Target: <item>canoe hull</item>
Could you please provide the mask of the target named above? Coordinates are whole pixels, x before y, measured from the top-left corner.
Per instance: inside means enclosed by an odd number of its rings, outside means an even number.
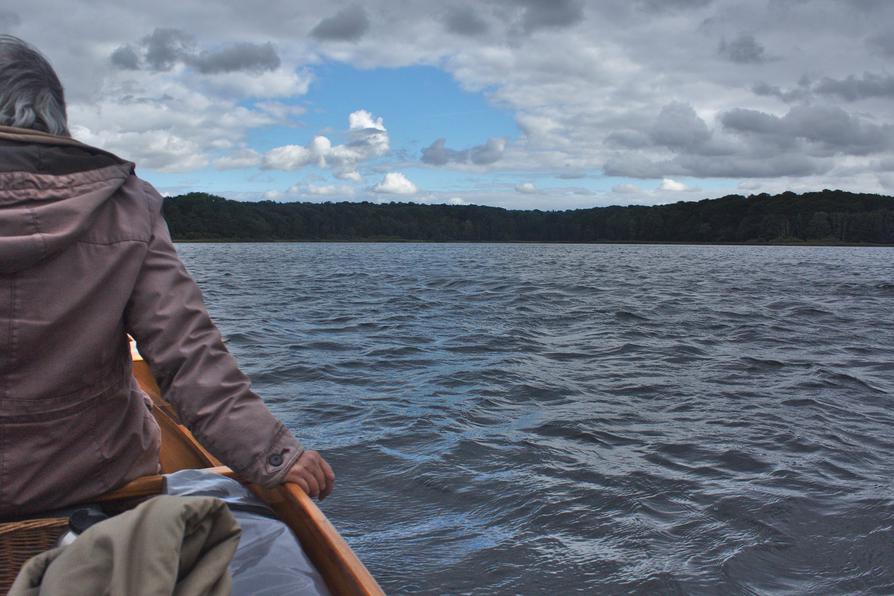
[[[323,577],[331,593],[341,595],[384,595],[373,577],[310,497],[295,484],[287,484],[271,489],[248,483],[253,493],[269,505],[282,521],[291,529],[301,543],[303,549]],[[161,392],[146,363],[135,354],[133,365],[133,374],[142,389],[148,394],[155,404],[154,413],[162,432],[161,463],[162,473],[170,473],[182,469],[215,468],[218,473],[235,476],[198,442],[189,430],[177,420],[175,411],[162,397]],[[146,490],[153,490],[151,477],[137,480],[146,482]]]

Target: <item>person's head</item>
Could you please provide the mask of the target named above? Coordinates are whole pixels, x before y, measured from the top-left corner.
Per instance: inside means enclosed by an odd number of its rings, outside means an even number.
[[[34,48],[19,38],[9,35],[0,35],[0,125],[32,129],[58,135],[69,136],[63,88],[56,74],[44,56]]]

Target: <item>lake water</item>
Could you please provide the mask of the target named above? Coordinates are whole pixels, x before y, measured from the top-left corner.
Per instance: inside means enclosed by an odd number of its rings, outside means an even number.
[[[789,593],[894,592],[894,248],[584,245],[372,244],[297,244],[179,244],[178,251],[204,291],[209,309],[259,394],[306,444],[323,452],[338,474],[337,488],[321,507],[389,593]]]

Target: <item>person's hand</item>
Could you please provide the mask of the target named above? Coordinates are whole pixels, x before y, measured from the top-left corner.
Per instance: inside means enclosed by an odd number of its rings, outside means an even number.
[[[334,489],[335,477],[333,470],[317,451],[305,450],[286,475],[285,480],[296,484],[310,496],[324,500]]]

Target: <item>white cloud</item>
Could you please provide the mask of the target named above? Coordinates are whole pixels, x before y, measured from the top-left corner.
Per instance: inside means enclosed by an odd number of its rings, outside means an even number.
[[[676,181],[669,178],[664,178],[660,184],[657,190],[665,191],[680,192],[690,190],[685,184]]]
[[[534,194],[538,192],[537,188],[533,183],[529,182],[524,182],[526,183],[521,183],[515,186],[515,191],[525,194]]]
[[[357,163],[385,155],[390,149],[390,139],[381,117],[375,118],[365,110],[357,110],[349,115],[349,125],[348,134],[351,141],[347,144],[333,145],[328,136],[316,135],[307,146],[295,145],[286,145],[273,148],[264,155],[263,167],[267,169],[293,171],[314,164],[321,168],[332,168],[338,178],[359,181],[361,177],[354,168]]]
[[[384,177],[380,183],[373,187],[373,191],[378,193],[389,194],[410,195],[415,194],[418,190],[417,186],[407,178],[404,174],[397,172],[388,172]]]
[[[372,113],[362,109],[351,113],[349,116],[349,128],[352,130],[372,129],[384,132],[385,128],[381,117],[373,118]]]
[[[244,150],[228,155],[219,158],[214,161],[214,166],[218,169],[224,170],[246,168],[258,166],[261,162],[261,154],[251,149],[244,149]]]
[[[75,125],[71,131],[73,137],[87,144],[104,148],[127,159],[136,161],[138,166],[170,172],[179,172],[197,169],[207,165],[208,157],[204,149],[195,141],[165,130],[152,130],[141,132],[128,132],[105,130],[94,131],[83,126]]]
[[[296,116],[302,115],[307,112],[304,106],[287,104],[275,101],[255,102],[255,107],[265,112],[270,114],[280,120],[284,121]]]
[[[307,194],[323,196],[352,196],[356,193],[353,187],[346,185],[320,185],[308,184],[304,190]]]
[[[113,72],[102,82],[97,98],[91,101],[73,101],[68,108],[72,133],[81,141],[104,148],[136,163],[138,167],[170,171],[188,171],[203,167],[214,160],[217,150],[243,145],[247,131],[257,127],[273,124],[276,120],[267,113],[239,105],[235,99],[210,93],[194,85],[180,68],[170,72],[155,74],[144,72]],[[221,167],[237,167],[225,158]]]
[[[335,175],[338,178],[344,180],[349,180],[355,182],[362,182],[363,178],[355,169],[350,171],[346,171],[336,172]]]
[[[280,98],[300,96],[306,94],[312,81],[312,77],[309,71],[305,70],[298,72],[288,68],[281,68],[274,71],[257,74],[245,72],[230,72],[197,77],[197,84],[216,94],[221,94],[233,97],[252,98]]]
[[[460,197],[452,197],[447,200],[447,205],[458,206],[469,205],[469,202],[464,199]]]
[[[626,183],[622,183],[612,187],[612,192],[622,194],[637,193],[642,191],[637,185],[633,184]]]
[[[299,169],[315,161],[313,152],[309,149],[305,147],[297,145],[285,145],[269,150],[263,157],[263,167],[271,169],[290,171]]]

